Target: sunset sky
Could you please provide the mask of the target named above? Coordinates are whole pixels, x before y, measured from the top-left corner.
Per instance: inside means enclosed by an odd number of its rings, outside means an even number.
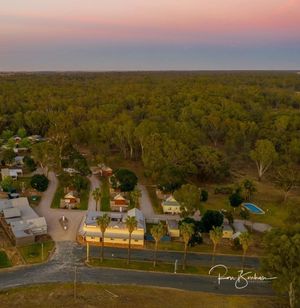
[[[0,0],[0,71],[9,70],[155,70],[172,69],[177,70],[196,69],[300,69],[300,0],[142,0]]]

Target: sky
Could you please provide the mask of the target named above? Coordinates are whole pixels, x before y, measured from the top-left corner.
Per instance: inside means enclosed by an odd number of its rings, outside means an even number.
[[[283,69],[300,70],[300,0],[0,0],[0,71],[88,70],[196,70]]]

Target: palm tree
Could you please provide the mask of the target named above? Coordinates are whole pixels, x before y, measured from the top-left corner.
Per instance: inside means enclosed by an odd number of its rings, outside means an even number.
[[[137,227],[137,221],[135,217],[133,216],[128,216],[126,219],[126,224],[129,234],[129,238],[128,253],[128,257],[127,264],[131,263],[130,262],[131,244],[131,239],[132,233]]]
[[[242,268],[244,268],[244,262],[246,253],[252,241],[252,237],[250,233],[246,231],[247,232],[242,232],[239,237],[240,244],[242,245],[243,253],[242,264]]]
[[[158,244],[160,240],[165,234],[165,230],[164,226],[160,223],[158,224],[153,226],[150,231],[155,241],[155,249],[153,265],[154,267],[156,266],[157,252]]]
[[[99,188],[95,188],[92,193],[92,195],[96,203],[96,212],[98,209],[98,204],[101,199],[102,193],[100,188],[98,187]]]
[[[101,262],[102,264],[104,257],[103,259],[104,251],[104,234],[110,222],[110,216],[109,218],[108,214],[104,214],[103,216],[99,216],[97,219],[97,224],[100,228],[102,234],[101,251]]]
[[[130,195],[132,200],[134,204],[134,207],[138,208],[139,206],[139,199],[141,196],[141,191],[138,189],[134,189],[134,190],[130,192]]]
[[[220,227],[213,226],[213,228],[209,233],[210,238],[213,243],[213,252],[212,261],[212,265],[214,265],[215,254],[217,246],[220,242],[222,240],[223,234],[223,229]]]
[[[184,249],[183,266],[183,270],[185,270],[186,266],[186,259],[188,244],[194,232],[194,226],[195,225],[184,222],[180,225],[180,227],[179,228],[184,241]]]

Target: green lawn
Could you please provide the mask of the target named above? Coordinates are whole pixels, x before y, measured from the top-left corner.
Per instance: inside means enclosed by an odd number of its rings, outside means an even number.
[[[179,290],[168,288],[151,287],[132,285],[113,285],[87,284],[78,282],[77,285],[77,296],[74,300],[74,284],[70,283],[63,283],[36,284],[31,286],[12,288],[6,290],[0,293],[1,308],[10,308],[13,306],[19,306],[23,308],[42,307],[40,308],[57,307],[71,308],[94,307],[103,307],[126,308],[136,307],[151,308],[163,307],[165,308],[188,307],[192,308],[201,307],[220,307],[224,308],[247,307],[262,307],[267,308],[286,307],[286,299],[277,297],[265,296],[232,296],[220,294]]]
[[[282,203],[283,193],[279,190],[270,182],[264,179],[260,182],[256,179],[254,170],[247,170],[242,173],[237,175],[235,179],[230,184],[242,182],[246,178],[247,178],[254,182],[257,190],[250,201],[256,204],[265,211],[265,214],[259,215],[251,214],[251,221],[270,224],[272,226],[283,226],[285,218],[287,217],[288,207],[300,202],[300,194],[299,189],[293,192],[286,203]],[[228,199],[229,195],[215,194],[214,192],[216,186],[222,186],[222,184],[200,184],[200,186],[207,190],[209,193],[208,201],[203,205],[204,209],[208,209],[219,210],[224,209],[233,211],[233,209],[230,205]],[[239,215],[240,209],[236,208],[234,215],[236,219],[242,219]],[[223,186],[228,185],[227,183]]]
[[[102,185],[101,186],[102,197],[101,198],[101,211],[110,211],[110,196],[109,185],[108,178],[104,177],[102,177],[101,180]]]
[[[12,266],[12,265],[5,251],[0,251],[0,268],[4,268]]]
[[[43,243],[43,253],[44,257],[42,260],[42,243],[36,243],[20,247],[18,247],[18,249],[25,261],[29,264],[39,263],[47,260],[55,245],[56,244],[52,241],[48,241]]]
[[[58,186],[53,199],[52,201],[51,208],[60,208],[60,201],[64,196],[64,187],[60,185],[59,181],[58,184]]]
[[[166,241],[164,242],[160,242],[158,245],[158,249],[161,250],[180,251],[184,251],[184,246],[183,242],[175,241],[168,242]],[[242,250],[237,250],[233,248],[229,245],[228,244],[224,245],[222,243],[217,246],[217,254],[227,254],[242,255]],[[211,254],[213,249],[212,244],[210,244],[202,243],[202,244],[194,246],[195,247],[189,247],[187,251],[191,252],[207,253]],[[248,257],[249,256],[258,256],[263,255],[264,252],[262,247],[259,249],[253,245],[251,246],[250,246],[247,252]],[[154,242],[146,241],[145,244],[146,249],[150,249],[153,250],[155,246]]]
[[[151,200],[152,205],[153,209],[156,214],[162,214],[163,212],[160,200],[157,197],[156,192],[156,188],[153,186],[148,186],[147,184],[146,188],[148,192],[150,200]]]
[[[81,189],[80,196],[80,208],[78,209],[83,210],[87,210],[88,206],[89,197],[90,189],[90,182],[88,182],[88,185],[86,189],[82,190]]]
[[[104,259],[103,263],[100,262],[100,259],[92,258],[89,263],[91,266],[100,267],[105,267],[118,268],[138,270],[147,271],[166,272],[173,273],[175,268],[175,264],[173,263],[157,262],[156,268],[153,266],[153,262],[149,261],[140,261],[132,260],[128,266],[126,259]],[[209,271],[211,267],[203,266],[193,266],[187,265],[185,271],[182,269],[182,265],[180,264],[181,260],[180,259],[178,263],[176,272],[179,273],[193,274],[202,275],[209,275]],[[228,268],[228,275],[236,276],[241,268]],[[251,271],[251,269],[244,269],[246,273],[246,271]],[[214,275],[219,275],[215,271]],[[259,271],[256,271],[257,276],[259,273]],[[187,257],[187,263],[188,265],[188,255]]]

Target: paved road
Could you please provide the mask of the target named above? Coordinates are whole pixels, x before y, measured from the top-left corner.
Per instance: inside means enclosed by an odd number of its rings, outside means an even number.
[[[4,270],[0,271],[0,289],[3,289],[28,284],[52,282],[71,282],[74,278],[74,270],[76,265],[77,271],[77,278],[79,282],[101,283],[108,284],[145,285],[151,286],[168,287],[187,290],[210,292],[223,294],[256,295],[274,295],[269,283],[265,282],[250,282],[246,288],[239,290],[235,288],[234,281],[223,280],[219,286],[216,277],[176,274],[121,270],[113,269],[90,268],[85,266],[82,259],[82,248],[73,242],[58,242],[57,249],[51,261],[40,265],[9,270]]]
[[[40,216],[44,216],[46,220],[48,228],[48,233],[50,234],[54,241],[64,241],[71,240],[75,241],[79,225],[86,212],[86,211],[75,210],[55,209],[51,209],[51,204],[56,191],[58,185],[58,181],[54,173],[55,172],[49,172],[48,178],[50,180],[48,188],[43,194],[41,201],[38,207],[35,208],[35,210]],[[58,220],[64,215],[69,219],[69,227],[67,231],[63,230]]]

